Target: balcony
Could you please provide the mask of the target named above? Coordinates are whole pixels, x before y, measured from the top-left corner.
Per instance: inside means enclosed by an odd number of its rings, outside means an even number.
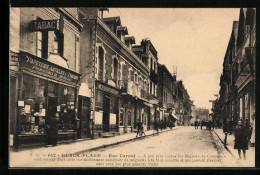
[[[120,80],[119,83],[120,91],[121,95],[130,95],[134,97],[139,97],[137,98],[141,99],[149,100],[149,93],[143,89],[137,84],[131,81],[126,81]]]
[[[141,89],[141,98],[148,100],[149,98],[149,93],[143,89]]]

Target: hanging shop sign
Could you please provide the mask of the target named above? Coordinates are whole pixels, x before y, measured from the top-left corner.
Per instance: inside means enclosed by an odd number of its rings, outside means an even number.
[[[119,91],[115,89],[114,89],[111,87],[98,83],[96,87],[97,89],[111,94],[114,95],[118,95],[119,93]]]
[[[73,85],[76,85],[78,80],[80,76],[81,75],[72,71],[59,66],[52,63],[46,60],[35,56],[31,54],[25,52],[21,52],[20,55],[20,66],[23,71],[35,74],[42,76],[62,82]]]
[[[53,31],[57,30],[57,20],[35,20],[33,21],[32,21],[30,25],[31,25],[31,29],[34,31]]]

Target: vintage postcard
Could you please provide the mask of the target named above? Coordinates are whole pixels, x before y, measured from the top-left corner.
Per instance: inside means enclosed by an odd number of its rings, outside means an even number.
[[[107,8],[73,7],[69,8],[59,7],[10,7],[10,38],[9,77],[10,81],[9,100],[9,168],[48,167],[119,167],[123,168],[186,167],[255,167],[255,116],[256,52],[256,8]]]

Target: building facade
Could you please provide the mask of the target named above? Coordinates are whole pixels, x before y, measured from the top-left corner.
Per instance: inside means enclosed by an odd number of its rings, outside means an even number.
[[[78,81],[80,80],[79,67],[79,35],[83,25],[79,22],[77,8],[10,8],[10,104],[9,108],[10,116],[10,135],[14,137],[13,144],[17,149],[24,146],[28,146],[46,144],[46,125],[54,118],[58,118],[58,141],[67,141],[76,139],[77,125],[77,111]]]
[[[160,117],[160,120],[167,121],[168,121],[169,112],[170,113],[175,114],[174,103],[176,96],[174,82],[176,81],[176,77],[171,74],[165,65],[159,64],[158,65],[158,88],[157,92],[159,101]]]
[[[231,35],[227,49],[224,59],[223,66],[223,71],[220,80],[220,90],[219,92],[220,96],[218,101],[222,110],[221,117],[223,122],[225,120],[233,121],[235,125],[240,118],[244,121],[247,120],[251,123],[254,122],[252,117],[255,112],[255,81],[256,59],[255,55],[256,47],[255,43],[256,41],[256,10],[249,8],[240,8],[239,21],[234,21]]]
[[[150,81],[149,74],[149,65],[147,60],[143,60],[134,53],[132,45],[135,44],[135,38],[132,36],[128,36],[127,27],[121,25],[120,17],[103,18],[103,12],[107,9],[89,8],[80,8],[80,20],[84,25],[81,35],[81,71],[82,77],[81,84],[82,90],[80,94],[81,95],[91,99],[91,114],[90,118],[91,124],[90,129],[94,138],[118,134],[133,132],[136,127],[137,120],[144,123],[145,129],[149,129],[150,124],[149,117],[150,113],[149,94]]]

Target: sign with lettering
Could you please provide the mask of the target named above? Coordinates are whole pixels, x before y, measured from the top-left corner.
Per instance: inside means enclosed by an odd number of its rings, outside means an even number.
[[[53,31],[57,30],[57,20],[35,20],[31,22],[31,29],[34,31]]]
[[[76,85],[80,76],[81,75],[77,73],[59,66],[52,63],[46,60],[35,56],[31,54],[25,52],[21,52],[20,55],[20,66],[23,71],[36,74],[39,75],[62,82],[73,85]]]
[[[19,69],[19,59],[18,55],[11,55],[10,57],[10,61],[9,66],[10,64],[10,70],[14,71],[18,71]]]
[[[113,88],[106,85],[105,85],[98,83],[96,87],[97,87],[98,90],[102,90],[103,91],[114,95],[118,95],[119,93],[119,91]]]

